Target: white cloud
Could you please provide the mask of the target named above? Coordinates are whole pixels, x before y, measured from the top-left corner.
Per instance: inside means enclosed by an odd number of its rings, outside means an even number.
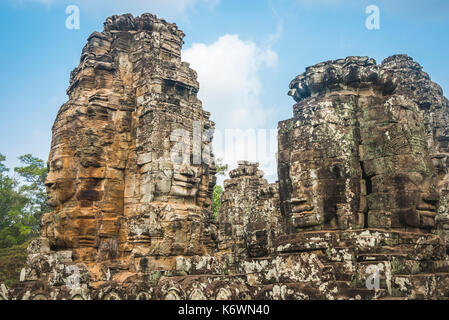
[[[280,37],[281,27],[278,27],[278,32],[268,37],[268,45],[259,46],[254,42],[241,40],[238,35],[226,34],[211,44],[195,43],[182,54],[183,60],[189,62],[192,68],[197,71],[200,85],[199,98],[203,101],[204,109],[210,112],[212,120],[216,122],[216,132],[214,140],[214,152],[218,158],[223,158],[225,163],[229,164],[231,169],[236,167],[236,160],[260,161],[261,167],[271,166],[274,159],[273,149],[265,151],[259,148],[268,149],[259,139],[269,142],[269,132],[258,132],[257,128],[265,128],[267,118],[272,110],[261,101],[262,84],[260,78],[260,71],[264,68],[271,68],[277,65],[278,55],[270,48],[273,41]],[[238,136],[230,144],[227,135],[229,134]],[[242,131],[231,131],[230,129],[238,129]]]
[[[198,79],[200,83],[200,89],[199,96],[202,100],[206,110],[211,111],[213,120],[217,122],[217,127],[222,129],[229,128],[255,128],[262,127],[265,123],[266,111],[260,100],[261,84],[259,72],[262,68],[275,66],[277,62],[277,54],[269,48],[258,47],[254,42],[241,40],[238,35],[226,34],[211,44],[195,43],[189,48],[183,51],[183,60],[189,62],[192,68],[198,72]]]

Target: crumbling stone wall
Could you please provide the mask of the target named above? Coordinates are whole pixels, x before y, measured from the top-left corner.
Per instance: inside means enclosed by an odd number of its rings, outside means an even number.
[[[253,163],[245,161],[240,161],[237,168],[229,172],[230,179],[224,181],[225,189],[221,197],[221,207],[218,215],[219,233],[219,250],[223,252],[231,252],[237,261],[247,257],[258,257],[265,256],[273,252],[273,242],[276,237],[281,231],[281,224],[279,210],[279,197],[277,183],[272,184],[268,184],[267,180],[263,179],[263,172],[258,169],[258,163]]]

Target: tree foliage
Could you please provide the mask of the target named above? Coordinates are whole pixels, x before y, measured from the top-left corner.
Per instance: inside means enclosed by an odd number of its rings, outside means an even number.
[[[218,212],[221,206],[221,201],[220,203],[221,195],[224,191],[223,188],[219,185],[215,185],[214,187],[212,201],[212,209],[214,213],[215,218],[217,219],[218,217]]]
[[[23,243],[29,239],[39,234],[40,219],[44,213],[50,211],[47,201],[44,183],[47,175],[47,169],[43,160],[36,158],[29,154],[19,157],[22,166],[14,168],[14,176],[10,178],[9,171],[4,164],[6,157],[0,154],[0,248],[4,248]]]
[[[224,191],[221,185],[215,185],[214,187],[212,201],[212,209],[214,213],[215,218],[217,219],[218,217],[218,212],[221,206],[221,195]],[[222,159],[217,159],[216,163],[217,175],[225,176],[228,169],[228,165],[227,164],[223,164]]]
[[[27,247],[30,241],[27,241],[19,245],[15,245],[7,248],[0,248],[0,283],[4,283],[10,288],[19,282],[20,275],[21,269],[25,266],[27,257]]]
[[[216,170],[218,175],[225,176],[228,169],[228,165],[227,164],[223,164],[223,160],[221,159],[217,159],[216,164]]]
[[[24,182],[20,187],[19,193],[25,197],[28,201],[24,208],[29,216],[36,220],[32,225],[31,233],[36,236],[39,232],[39,226],[42,215],[50,211],[51,209],[47,202],[47,197],[45,185],[45,181],[48,173],[46,165],[44,161],[29,154],[22,156],[19,159],[23,165],[14,169],[14,170]]]

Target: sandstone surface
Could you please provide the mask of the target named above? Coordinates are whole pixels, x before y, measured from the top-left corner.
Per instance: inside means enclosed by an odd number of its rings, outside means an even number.
[[[42,217],[42,236],[29,244],[27,264],[22,271],[19,284],[12,288],[0,285],[0,299],[99,299],[103,300],[138,299],[449,299],[449,281],[449,187],[448,183],[449,103],[441,90],[411,57],[395,54],[379,64],[367,57],[353,57],[320,63],[309,68],[291,82],[289,94],[294,98],[293,118],[279,123],[278,182],[268,184],[257,164],[241,160],[225,182],[218,219],[214,219],[211,203],[216,171],[211,144],[214,126],[197,95],[199,88],[196,72],[180,59],[184,34],[174,25],[147,13],[137,18],[128,14],[107,18],[103,31],[92,33],[83,49],[79,66],[71,72],[67,103],[60,108],[54,125],[46,187],[52,212]]]

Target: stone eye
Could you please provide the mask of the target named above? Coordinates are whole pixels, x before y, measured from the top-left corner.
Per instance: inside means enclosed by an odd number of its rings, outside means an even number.
[[[63,167],[63,162],[60,160],[56,160],[53,164],[53,169],[56,170],[61,170]]]
[[[412,183],[419,186],[420,185],[423,183],[424,179],[423,175],[421,173],[415,172],[413,172],[409,174],[409,178]]]

